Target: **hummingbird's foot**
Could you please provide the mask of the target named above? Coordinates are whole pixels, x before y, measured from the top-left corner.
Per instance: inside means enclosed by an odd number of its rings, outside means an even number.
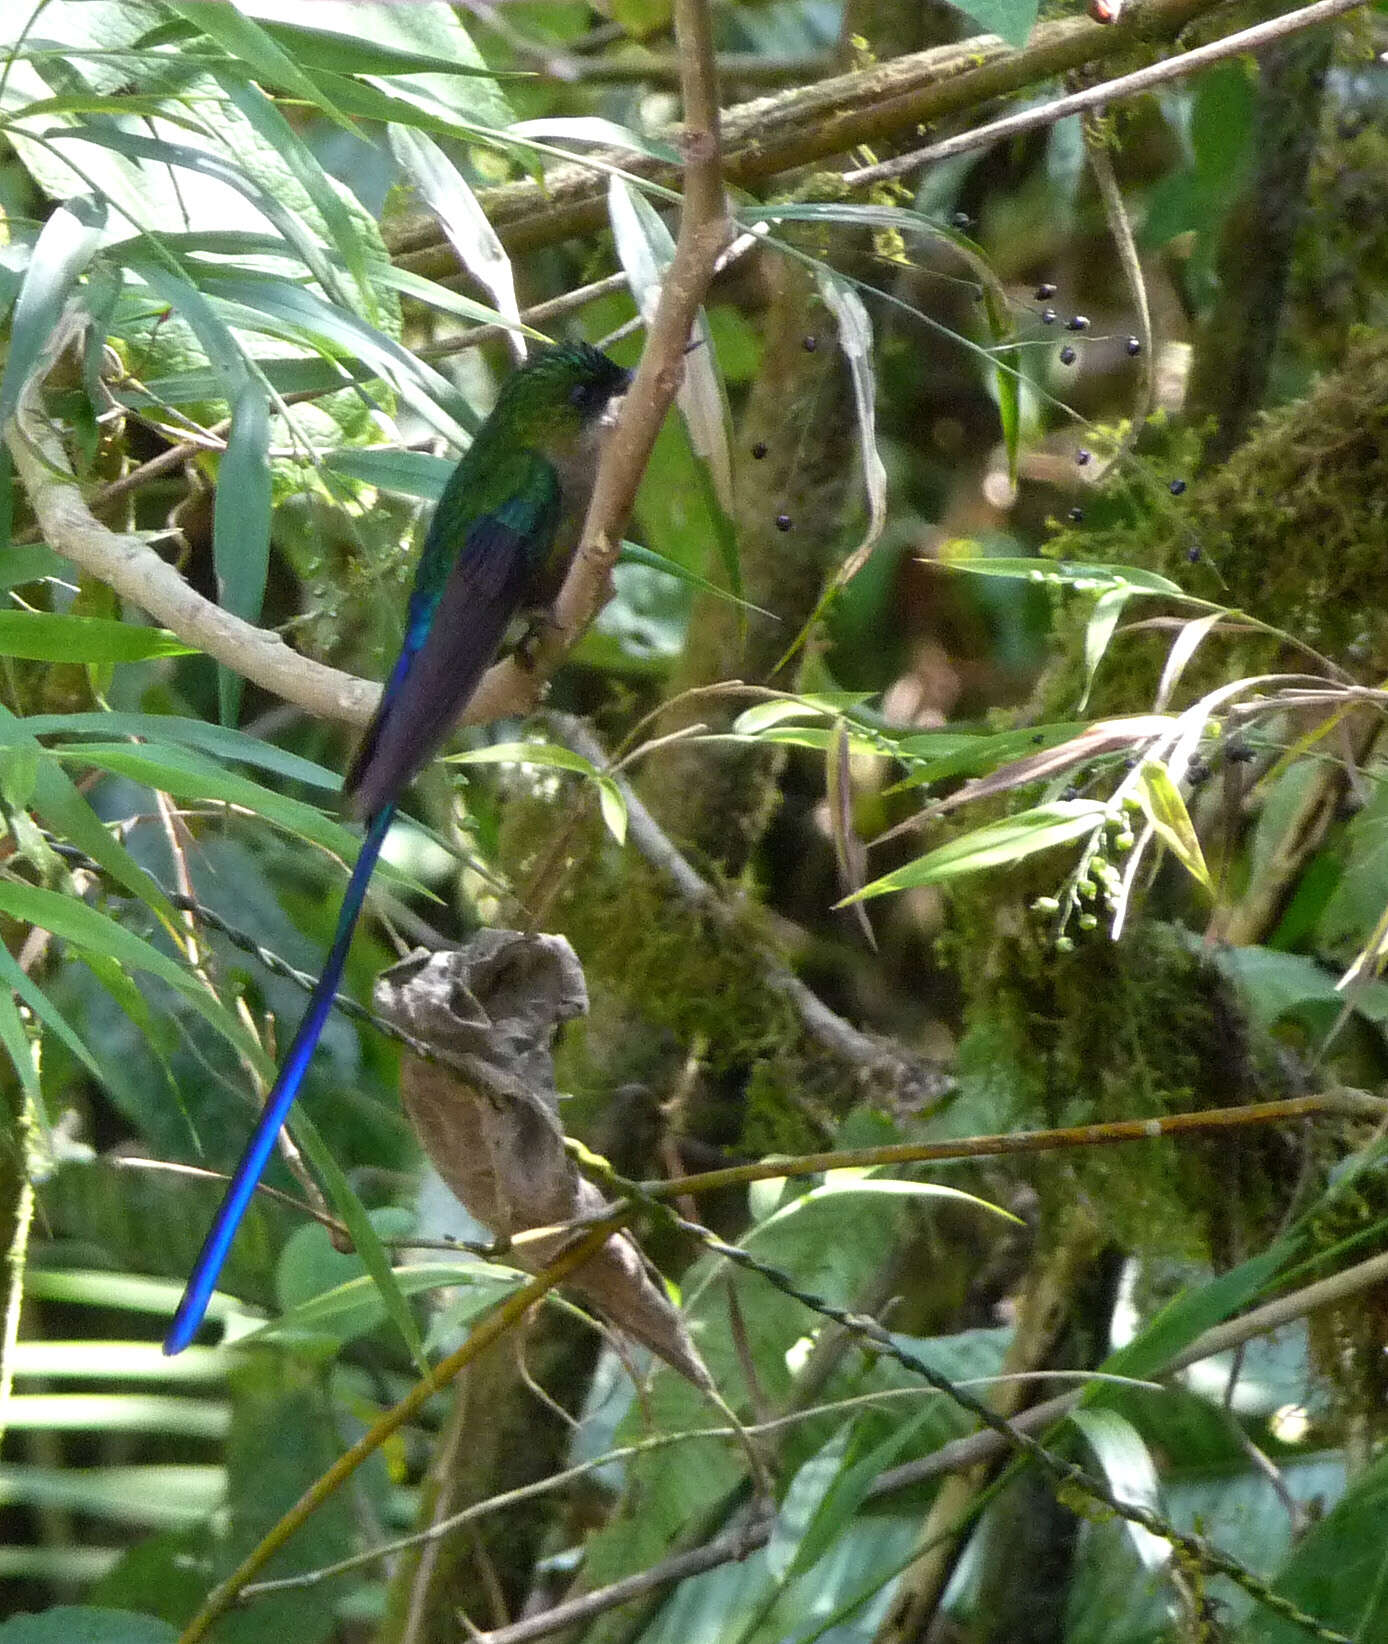
[[[523,631],[517,641],[513,653],[518,664],[528,672],[534,672],[537,663],[538,651],[547,631],[559,632],[560,626],[548,610],[539,610],[531,614]]]

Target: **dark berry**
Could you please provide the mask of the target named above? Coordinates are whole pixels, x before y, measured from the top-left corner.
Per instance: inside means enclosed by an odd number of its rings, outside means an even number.
[[[1070,317],[1065,323],[1066,329],[1075,332],[1081,332],[1089,329],[1090,321],[1087,316],[1077,314]]]
[[[768,455],[768,447],[766,443],[762,441],[758,441],[751,448],[751,455],[756,460],[762,460]]]
[[[1080,448],[1075,455],[1075,461],[1077,465],[1082,467],[1089,464],[1093,454],[1086,448]]]
[[[1079,523],[1083,521],[1084,517],[1084,510],[1077,506],[1070,509],[1067,516],[1072,523]]]
[[[792,519],[788,514],[782,513],[777,516],[775,521],[777,529],[782,532],[788,532],[792,527]]]
[[[967,230],[973,226],[973,219],[965,212],[961,210],[954,213],[952,219],[953,226],[962,231]]]
[[[1135,336],[1129,336],[1126,340],[1125,346],[1127,354],[1131,357],[1137,357],[1142,351],[1142,344],[1140,339]]]
[[[1063,347],[1059,352],[1059,359],[1062,364],[1068,366],[1073,364],[1077,357],[1075,349],[1067,345]]]
[[[1078,786],[1072,784],[1065,787],[1060,794],[1060,798],[1064,801],[1068,801],[1076,799],[1080,796],[1080,790]]]
[[[1187,775],[1189,783],[1192,788],[1197,787],[1208,781],[1212,773],[1210,767],[1205,761],[1197,759],[1190,764]]]
[[[1180,496],[1187,490],[1187,482],[1180,478],[1172,479],[1169,485],[1170,494],[1174,496]]]
[[[1188,563],[1194,564],[1199,563],[1202,557],[1202,551],[1199,546],[1193,545],[1186,550],[1186,559]]]
[[[1055,284],[1050,282],[1042,282],[1036,289],[1034,294],[1037,301],[1042,301],[1055,295],[1057,288]]]
[[[1048,325],[1053,324],[1057,317],[1055,309],[1051,307],[1047,307],[1042,309],[1039,316],[1042,323]]]
[[[1234,764],[1246,763],[1251,761],[1256,757],[1255,750],[1246,743],[1238,742],[1232,742],[1225,748],[1225,757],[1228,762]]]
[[[817,338],[813,335],[807,335],[802,340],[802,347],[807,352],[814,352],[817,347]]]

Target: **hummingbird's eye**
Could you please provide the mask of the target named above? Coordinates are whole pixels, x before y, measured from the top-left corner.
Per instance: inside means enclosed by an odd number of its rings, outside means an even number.
[[[577,408],[581,410],[586,409],[590,402],[591,396],[591,386],[585,383],[577,383],[571,389],[569,395],[570,402]]]

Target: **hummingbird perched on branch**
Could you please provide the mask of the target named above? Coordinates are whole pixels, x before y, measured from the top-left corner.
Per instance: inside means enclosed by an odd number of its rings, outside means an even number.
[[[372,873],[401,794],[446,739],[517,615],[546,608],[558,592],[586,516],[603,435],[631,374],[587,343],[540,348],[504,382],[496,404],[447,482],[427,532],[408,605],[403,646],[343,783],[344,809],[366,822],[363,844],[347,885],[329,955],[269,1096],[203,1244],[165,1341],[164,1352],[178,1354],[195,1336],[239,1225],[310,1063],[336,992]]]

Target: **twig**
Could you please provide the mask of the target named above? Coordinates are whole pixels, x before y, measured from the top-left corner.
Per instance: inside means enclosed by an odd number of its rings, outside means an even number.
[[[785,999],[810,1037],[868,1079],[886,1078],[904,1100],[936,1099],[945,1093],[951,1083],[937,1071],[902,1055],[888,1042],[863,1032],[832,1011],[775,953],[761,949],[762,976],[769,987]],[[746,935],[735,910],[696,871],[668,837],[628,783],[614,776],[627,806],[628,837],[655,870],[665,877],[682,900],[726,929]],[[564,741],[602,770],[609,765],[607,754],[582,719],[553,713],[549,717]]]
[[[1170,1376],[1196,1363],[1232,1349],[1294,1321],[1322,1307],[1342,1301],[1388,1281],[1388,1254],[1380,1254],[1358,1265],[1275,1300],[1240,1317],[1205,1331],[1174,1356],[1161,1372]],[[873,1486],[872,1497],[927,1482],[936,1476],[1005,1453],[1006,1444],[997,1433],[981,1431],[947,1443],[931,1455],[883,1472]],[[1064,1394],[1029,1408],[1014,1418],[1014,1425],[1029,1431],[1045,1428],[1069,1413],[1083,1395],[1077,1392]]]
[[[1083,118],[1081,124],[1087,160],[1098,190],[1114,245],[1136,314],[1137,335],[1141,344],[1135,401],[1123,447],[1128,448],[1135,442],[1152,410],[1155,388],[1154,340],[1148,294],[1132,228],[1108,149],[1096,115]]]
[[[466,719],[481,723],[533,707],[546,681],[610,595],[610,574],[620,548],[621,533],[665,415],[683,377],[683,355],[696,316],[730,234],[722,181],[717,87],[710,24],[700,0],[676,0],[675,25],[683,71],[684,197],[675,252],[664,278],[640,363],[600,462],[580,545],[553,609],[553,623],[546,628],[526,667],[511,657],[491,669],[471,701]]]
[[[1331,20],[1364,5],[1367,0],[1316,0],[1316,3],[1230,35],[1167,60],[1000,119],[932,145],[844,174],[850,187],[897,179],[929,164],[989,146],[1022,133],[1048,126],[1070,115],[1098,109],[1115,100],[1179,79],[1231,56],[1255,50],[1297,32]]]
[[[723,114],[724,177],[743,186],[950,115],[956,115],[1071,70],[1175,37],[1189,23],[1215,9],[1218,0],[1148,0],[1128,7],[1118,24],[1106,26],[1075,17],[1038,26],[1025,48],[1015,51],[991,33],[923,51],[732,107]],[[605,178],[578,159],[547,174],[542,185],[524,181],[482,192],[479,199],[508,250],[515,254],[590,231],[602,222]],[[456,261],[431,218],[421,215],[399,221],[387,235],[393,259],[424,272]],[[679,182],[677,166],[623,149],[597,151],[592,162],[670,186]],[[678,131],[655,134],[670,142]]]
[[[747,1524],[704,1545],[673,1556],[631,1576],[500,1629],[476,1634],[477,1644],[523,1644],[586,1621],[637,1598],[726,1563],[744,1558],[767,1543],[775,1520],[761,1519]]]
[[[206,1637],[213,1622],[237,1601],[244,1587],[297,1532],[308,1517],[343,1485],[362,1464],[472,1362],[497,1341],[556,1285],[591,1258],[612,1234],[625,1225],[627,1213],[618,1210],[501,1303],[489,1317],[474,1327],[467,1340],[415,1385],[409,1394],[381,1417],[307,1491],[254,1548],[233,1573],[217,1586],[180,1636],[179,1644],[196,1644]]]
[[[1354,1116],[1381,1122],[1388,1113],[1388,1102],[1358,1091],[1336,1090],[1319,1094],[1249,1105],[1055,1129],[989,1134],[944,1141],[895,1144],[763,1160],[675,1178],[660,1178],[640,1184],[640,1193],[658,1201],[688,1193],[703,1194],[759,1180],[771,1180],[846,1168],[879,1168],[891,1165],[1045,1152],[1071,1147],[1104,1145],[1169,1138],[1323,1115]]]
[[[95,518],[82,496],[57,435],[32,406],[32,395],[6,432],[15,467],[47,543],[184,639],[255,683],[318,716],[364,726],[373,712],[381,688],[294,652],[279,635],[242,621],[199,594],[140,536],[115,533]]]

